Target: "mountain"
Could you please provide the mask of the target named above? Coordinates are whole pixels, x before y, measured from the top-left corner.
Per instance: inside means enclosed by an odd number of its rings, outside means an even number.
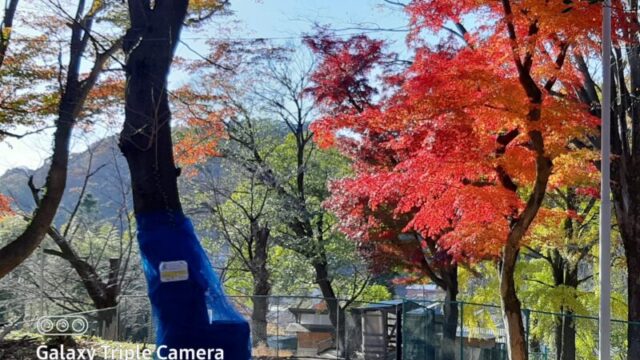
[[[85,192],[85,198],[91,197],[91,203],[95,202],[95,218],[107,221],[114,221],[125,205],[128,212],[133,210],[131,196],[130,175],[126,161],[118,148],[118,136],[110,136],[94,143],[85,151],[72,154],[70,158],[67,179],[67,186],[55,221],[57,225],[65,222],[75,206],[77,202],[88,173],[92,174],[89,179]],[[14,168],[7,171],[0,178],[0,193],[12,197],[14,207],[26,213],[30,213],[34,210],[35,206],[28,184],[29,177],[33,175],[35,187],[42,187],[45,181],[49,165],[48,163],[37,169]],[[190,195],[220,178],[226,173],[219,158],[213,158],[206,163],[198,166],[200,172],[194,176],[180,176],[179,181],[179,186],[185,210],[188,212],[199,205],[190,203]],[[227,179],[228,186],[233,186],[233,179]]]
[[[111,136],[92,144],[86,151],[75,153],[70,156],[67,186],[56,220],[58,224],[65,221],[76,204],[88,173],[93,173],[89,179],[85,193],[90,194],[97,205],[97,215],[99,219],[113,219],[124,205],[131,209],[131,204],[129,171],[126,162],[117,145],[117,136]],[[35,170],[20,168],[10,169],[0,177],[0,192],[13,198],[15,207],[27,213],[32,212],[35,206],[28,184],[29,177],[33,175],[35,187],[43,187],[49,165],[48,163]]]

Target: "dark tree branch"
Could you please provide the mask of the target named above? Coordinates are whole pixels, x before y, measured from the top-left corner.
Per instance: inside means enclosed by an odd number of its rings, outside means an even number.
[[[9,3],[4,12],[4,16],[0,24],[0,70],[4,62],[9,45],[10,39],[12,33],[13,23],[19,0],[10,0]]]

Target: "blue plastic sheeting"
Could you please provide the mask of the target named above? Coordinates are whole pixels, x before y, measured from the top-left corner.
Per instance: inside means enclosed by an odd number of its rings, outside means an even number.
[[[187,349],[199,350],[220,349],[224,352],[224,359],[241,360],[251,359],[251,345],[249,324],[234,308],[226,298],[217,275],[213,270],[209,260],[198,240],[190,220],[181,213],[172,212],[137,215],[138,238],[156,329],[156,344],[160,352],[159,357],[168,357],[170,350]]]

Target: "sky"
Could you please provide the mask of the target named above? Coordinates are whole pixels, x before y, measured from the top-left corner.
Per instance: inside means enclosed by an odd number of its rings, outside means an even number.
[[[186,42],[198,49],[197,40],[203,37],[270,38],[287,43],[298,44],[303,34],[313,32],[314,24],[327,25],[345,35],[356,33],[355,27],[366,28],[402,28],[407,24],[404,15],[399,9],[391,9],[381,0],[231,0],[231,7],[234,14],[231,18],[225,18],[225,22],[234,22],[234,26],[230,26],[230,32],[226,34],[213,33],[213,31],[194,33],[186,32],[182,34]],[[0,142],[0,175],[10,168],[19,167],[36,168],[42,165],[50,154],[52,141],[52,130],[36,135],[32,135],[18,140],[10,139]],[[89,134],[75,130],[72,151],[82,151],[91,143],[102,137],[119,132],[118,129],[108,129],[97,126]],[[397,44],[402,43],[404,34],[397,32],[371,31],[370,36],[387,38]],[[182,46],[178,51],[179,56],[189,56],[189,50]],[[184,80],[172,76],[170,82]]]

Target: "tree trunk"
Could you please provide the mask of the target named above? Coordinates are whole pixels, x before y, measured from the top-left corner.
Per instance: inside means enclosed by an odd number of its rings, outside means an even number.
[[[518,79],[529,100],[529,107],[526,120],[533,126],[528,132],[531,148],[535,151],[536,176],[532,191],[522,212],[511,224],[511,228],[504,247],[501,261],[500,290],[504,322],[506,330],[507,347],[510,360],[528,360],[528,355],[521,310],[521,304],[517,296],[514,278],[518,255],[522,240],[538,212],[545,197],[547,184],[552,170],[552,161],[546,154],[543,133],[539,130],[534,130],[542,115],[543,99],[543,93],[537,81],[532,77],[531,66],[525,63],[533,60],[532,54],[527,53],[525,62],[515,50],[513,54],[518,74]],[[512,17],[513,13],[510,0],[502,0],[502,6],[504,10],[505,22],[510,39],[515,43],[517,39],[515,28]],[[517,192],[517,186],[505,171],[498,166],[497,172],[504,187]],[[497,153],[503,152],[506,147],[515,137],[511,137],[506,143],[497,141],[502,147]],[[538,32],[535,22],[531,22],[530,35],[534,35]],[[553,85],[553,81],[545,85]]]
[[[640,322],[640,285],[637,275],[640,271],[640,196],[638,192],[640,185],[640,127],[640,109],[636,100],[640,94],[640,59],[636,42],[627,44],[624,48],[613,47],[613,59],[612,76],[614,81],[612,85],[611,134],[611,187],[616,217],[624,247],[627,262],[628,288],[628,321]],[[600,102],[594,81],[583,58],[577,56],[584,81],[582,94],[583,102],[589,105]],[[629,325],[627,336],[627,359],[640,358],[640,325]],[[622,29],[626,37],[637,39],[638,35],[636,28]],[[638,16],[630,16],[629,22],[638,25]],[[599,148],[599,137],[591,141],[594,147]],[[632,12],[637,13],[637,2],[632,2]],[[600,117],[599,107],[594,107],[593,114]],[[625,50],[626,60],[622,50]]]
[[[114,307],[103,309],[98,312],[98,318],[101,328],[101,338],[105,340],[117,341],[120,340],[118,334],[118,310]]]
[[[551,160],[544,156],[542,135],[536,131],[532,131],[530,136],[538,153],[536,161],[537,174],[535,186],[525,208],[517,222],[514,223],[508,237],[507,242],[503,250],[500,279],[500,291],[504,322],[506,330],[507,346],[510,360],[528,360],[528,355],[521,309],[521,304],[517,296],[514,277],[521,241],[540,208],[546,192],[546,187],[552,168]]]
[[[528,354],[520,302],[517,296],[514,276],[521,242],[539,210],[545,197],[547,184],[552,170],[552,161],[545,155],[544,146],[544,140],[541,132],[534,130],[529,132],[529,137],[536,152],[536,178],[532,192],[527,201],[526,206],[516,221],[513,222],[503,250],[500,274],[500,290],[504,324],[506,329],[507,347],[510,360],[528,360]],[[537,121],[540,117],[540,108],[541,100],[532,102],[539,106],[533,106],[528,116],[533,121]]]
[[[340,306],[339,301],[333,288],[332,282],[329,276],[328,267],[328,263],[323,256],[321,261],[317,261],[313,264],[316,275],[316,282],[320,289],[328,309],[331,323],[334,328],[334,334],[339,357],[343,356],[346,349],[345,339],[346,331],[345,311]]]
[[[102,281],[95,267],[90,264],[79,256],[75,250],[58,230],[51,227],[48,233],[60,249],[61,252],[45,249],[45,253],[57,256],[68,261],[80,279],[97,312],[97,317],[101,325],[102,333],[102,337],[109,340],[117,340],[117,313],[118,299],[120,292],[120,270],[121,260],[118,258],[109,259],[109,271],[106,282]]]
[[[444,316],[443,327],[443,345],[441,355],[442,360],[456,360],[456,350],[455,341],[457,336],[457,332],[459,313],[459,305],[457,301],[458,289],[457,266],[450,266],[440,271],[441,277],[446,284],[445,293],[446,293],[445,300],[443,307]]]
[[[258,227],[258,224],[252,224],[252,232],[255,241],[254,246],[252,266],[253,272],[253,301],[252,324],[252,341],[254,346],[267,343],[268,336],[267,327],[268,323],[267,318],[269,307],[269,296],[271,292],[270,275],[267,265],[268,258],[269,229],[266,227]]]
[[[528,360],[527,347],[521,309],[521,304],[517,296],[514,278],[515,270],[519,249],[515,247],[506,245],[503,253],[500,286],[504,325],[506,330],[506,334],[507,348],[510,360]]]
[[[557,360],[576,360],[576,336],[575,321],[572,310],[561,307],[562,315],[556,316],[554,334]],[[570,287],[577,290],[579,284],[577,266],[572,266],[566,263],[560,254],[559,251],[555,250],[553,256],[552,270],[554,279],[554,284],[556,287],[563,286]]]
[[[261,344],[266,345],[268,340],[267,321],[267,317],[269,305],[268,291],[264,291],[264,284],[260,284],[254,283],[254,288],[252,316],[252,341],[254,348]]]
[[[563,311],[564,316],[559,316],[556,321],[555,335],[557,354],[557,360],[576,360],[576,335],[575,322],[572,311]]]
[[[77,97],[79,86],[69,84],[69,81],[77,82],[77,78],[72,80],[68,80],[67,91],[63,96],[59,108],[59,117],[56,122],[56,130],[54,134],[54,140],[53,153],[45,185],[46,191],[39,203],[28,226],[21,235],[0,250],[0,279],[6,275],[30,256],[39,245],[47,233],[55,216],[66,186],[67,170],[70,141],[73,127],[76,119]]]
[[[236,359],[249,359],[251,351],[249,324],[228,304],[207,258],[182,210],[177,185],[179,170],[175,168],[171,128],[171,116],[168,98],[167,79],[189,4],[189,0],[128,0],[131,26],[125,36],[123,49],[127,57],[126,66],[127,84],[125,96],[125,121],[119,144],[130,169],[135,214],[138,221],[138,241],[145,266],[149,295],[156,324],[157,357],[166,356],[176,349],[218,349]],[[165,282],[160,268],[172,261],[183,261],[186,265],[186,279]]]
[[[107,290],[107,286],[101,279],[95,268],[85,260],[81,259],[75,250],[63,236],[55,229],[52,226],[48,232],[49,235],[59,247],[60,252],[56,252],[46,249],[45,253],[57,256],[68,261],[79,277],[87,293],[93,302],[96,309],[100,309],[108,307],[106,299],[108,298]]]
[[[326,261],[317,261],[313,265],[316,275],[316,282],[320,289],[326,303],[332,325],[337,329],[339,325],[339,304],[328,273],[328,265]]]
[[[611,186],[616,217],[625,251],[627,270],[627,287],[628,321],[633,324],[628,324],[627,339],[627,359],[633,359],[640,358],[640,279],[637,275],[640,271],[640,195],[636,194],[640,186],[640,178],[638,174],[640,170],[640,152],[632,157],[621,156],[612,151],[612,181]],[[634,118],[634,126],[640,126],[640,119]]]
[[[7,50],[9,45],[10,37],[13,29],[13,22],[14,18],[17,8],[19,0],[11,0],[8,4],[5,9],[4,16],[0,25],[0,69],[1,69],[5,59]]]
[[[624,48],[614,47],[612,74],[614,81],[612,85],[613,95],[611,118],[611,187],[616,217],[625,251],[627,263],[628,295],[628,321],[636,323],[628,325],[627,340],[628,346],[627,359],[640,359],[640,282],[637,275],[640,271],[640,195],[638,191],[640,184],[640,111],[636,100],[640,94],[640,59],[637,42],[638,36],[637,27],[623,29],[624,35],[636,40],[625,45]],[[628,18],[632,25],[638,25],[638,18],[636,14]],[[637,1],[630,2],[632,13],[637,14]],[[596,94],[589,99],[592,103],[599,101]],[[623,48],[627,56],[625,61],[622,52]],[[594,83],[589,74],[585,78]],[[589,70],[582,70],[584,74]]]
[[[136,214],[151,213],[160,211],[166,213],[181,212],[177,183],[179,172],[175,167],[170,123],[171,117],[166,86],[170,68],[188,5],[188,0],[156,1],[153,9],[148,1],[137,1],[129,0],[131,27],[126,34],[123,48],[127,56],[126,71],[127,77],[125,123],[120,138],[120,147],[127,161],[131,174],[134,209]]]
[[[104,329],[103,334],[104,339],[117,341],[119,340],[118,327],[118,312],[117,307],[119,303],[118,299],[120,292],[120,273],[121,259],[117,258],[111,258],[109,261],[109,271],[105,288],[106,297],[104,302],[106,307],[100,312],[102,319]]]
[[[627,266],[627,281],[628,321],[632,323],[628,325],[627,338],[628,347],[627,352],[627,359],[640,358],[640,278],[634,274],[640,274],[640,195],[636,193],[640,187],[640,177],[627,166],[637,163],[631,159],[625,161],[625,157],[614,157],[612,163],[612,184],[613,202],[622,240],[624,247]]]
[[[632,359],[640,358],[640,277],[636,276],[640,273],[640,237],[636,237],[626,251],[626,255],[628,271],[628,275],[627,279],[628,285],[628,320],[629,322],[627,336],[628,349],[627,358]],[[634,226],[640,226],[637,222]],[[635,244],[635,248],[631,247]]]

